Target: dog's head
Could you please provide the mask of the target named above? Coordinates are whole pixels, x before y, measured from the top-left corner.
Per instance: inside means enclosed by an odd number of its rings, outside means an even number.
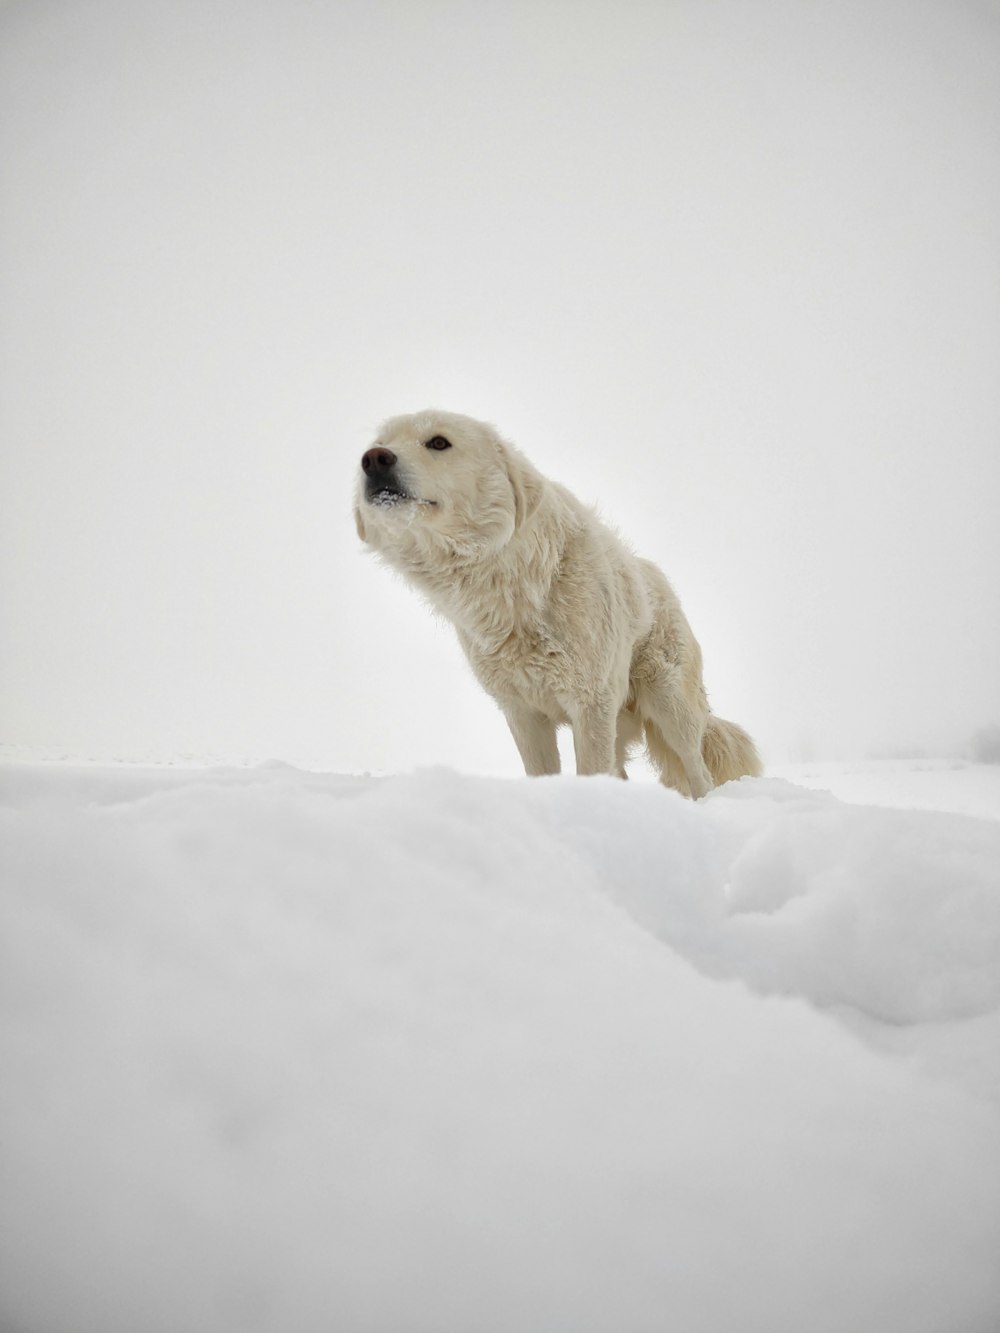
[[[459,414],[430,410],[385,421],[374,444],[364,452],[360,461],[354,509],[359,536],[382,554],[403,562],[434,546],[457,556],[473,557],[495,553],[506,545],[537,504],[541,492],[539,475],[491,426]]]

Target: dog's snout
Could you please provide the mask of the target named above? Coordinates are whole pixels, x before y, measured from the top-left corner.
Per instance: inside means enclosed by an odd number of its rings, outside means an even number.
[[[390,450],[380,446],[376,446],[367,450],[362,456],[361,465],[365,475],[371,477],[388,472],[397,463],[397,456]]]

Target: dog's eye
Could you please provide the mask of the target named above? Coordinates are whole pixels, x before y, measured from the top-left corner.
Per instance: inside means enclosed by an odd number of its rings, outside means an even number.
[[[425,448],[442,451],[452,447],[450,441],[441,435],[436,435],[425,442]]]

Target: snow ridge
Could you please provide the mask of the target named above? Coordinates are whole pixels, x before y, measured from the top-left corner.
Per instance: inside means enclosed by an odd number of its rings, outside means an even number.
[[[774,778],[730,784],[695,806],[655,786],[598,780],[489,781],[437,770],[384,780],[328,777],[273,765],[258,770],[160,774],[8,768],[1,775],[0,1059],[5,1075],[0,1111],[5,1186],[0,1196],[0,1326],[23,1333],[392,1330],[768,1333],[989,1333],[1000,1324],[1000,892],[1000,825],[966,816],[853,806]]]

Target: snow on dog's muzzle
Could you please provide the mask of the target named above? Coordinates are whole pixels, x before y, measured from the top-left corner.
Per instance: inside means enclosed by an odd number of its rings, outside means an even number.
[[[377,446],[366,451],[361,460],[361,465],[365,478],[365,497],[368,502],[380,507],[390,506],[411,498],[400,483],[397,474],[397,456],[391,450]]]

